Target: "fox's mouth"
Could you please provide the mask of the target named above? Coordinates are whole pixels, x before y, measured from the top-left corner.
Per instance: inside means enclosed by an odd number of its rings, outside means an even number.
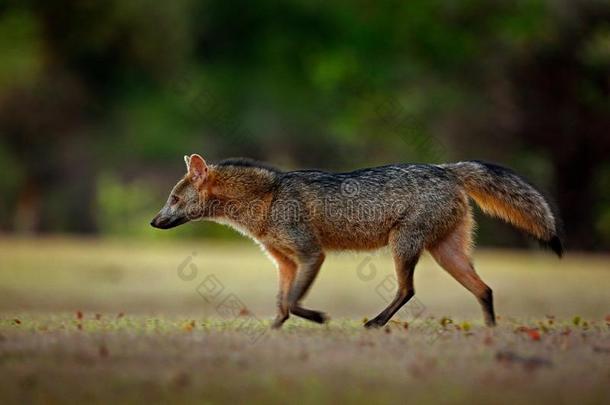
[[[182,217],[162,217],[158,214],[150,223],[152,227],[160,229],[169,229],[183,224],[189,221],[189,220],[186,216]]]

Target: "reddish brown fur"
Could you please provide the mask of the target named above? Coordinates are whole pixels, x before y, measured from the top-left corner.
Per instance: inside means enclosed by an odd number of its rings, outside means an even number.
[[[469,194],[481,208],[485,212],[493,216],[501,218],[530,233],[538,238],[547,238],[546,231],[535,218],[533,218],[526,212],[519,210],[492,194],[483,194],[477,189],[468,188]]]
[[[495,317],[491,300],[491,289],[480,278],[476,272],[471,262],[470,251],[471,247],[472,221],[469,214],[456,228],[443,239],[428,249],[431,254],[440,266],[444,269],[468,290],[474,294],[481,304],[485,315],[486,323],[491,326],[495,324]]]

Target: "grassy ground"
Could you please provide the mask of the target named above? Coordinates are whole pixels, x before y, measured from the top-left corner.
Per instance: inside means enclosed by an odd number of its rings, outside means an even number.
[[[545,252],[480,252],[474,262],[484,280],[494,288],[499,324],[493,331],[482,326],[480,310],[473,297],[425,256],[416,271],[417,296],[385,330],[363,331],[362,320],[379,312],[393,293],[391,261],[387,254],[342,254],[329,257],[306,303],[309,307],[326,311],[334,319],[325,327],[290,318],[283,331],[268,331],[269,319],[273,316],[276,284],[275,271],[263,254],[251,244],[176,244],[64,239],[26,240],[0,239],[0,402],[132,402],[145,401],[211,403],[248,400],[257,403],[351,401],[473,403],[607,403],[610,398],[610,282],[610,257],[570,254],[561,262]]]

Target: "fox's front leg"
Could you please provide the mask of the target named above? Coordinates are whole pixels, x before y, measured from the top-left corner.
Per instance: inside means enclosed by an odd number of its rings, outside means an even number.
[[[279,278],[279,285],[277,299],[278,314],[272,324],[272,328],[276,329],[280,328],[289,317],[290,311],[288,301],[288,295],[296,275],[297,266],[295,262],[275,248],[270,246],[266,246],[267,251],[275,261],[277,265]]]
[[[324,323],[329,319],[324,313],[304,308],[299,304],[302,299],[314,280],[324,259],[323,254],[309,256],[305,259],[300,260],[299,264],[287,255],[281,252],[278,248],[270,246],[265,246],[267,250],[277,264],[279,275],[278,308],[278,313],[272,325],[274,329],[280,328],[289,317],[290,313],[317,323]]]
[[[289,311],[295,315],[317,323],[326,323],[329,319],[325,313],[304,308],[299,304],[308,291],[316,277],[324,260],[325,256],[323,252],[319,251],[315,251],[305,255],[301,255],[298,260],[298,267],[295,279],[288,295],[288,301]]]

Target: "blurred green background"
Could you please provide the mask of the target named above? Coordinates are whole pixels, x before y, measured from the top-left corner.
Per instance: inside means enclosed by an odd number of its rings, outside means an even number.
[[[609,250],[610,242],[610,1],[523,0],[490,2],[486,0],[338,1],[228,1],[3,0],[0,5],[0,232],[7,234],[71,233],[149,238],[234,237],[231,231],[212,224],[190,224],[171,232],[158,232],[147,224],[163,203],[172,185],[184,172],[183,154],[198,152],[212,162],[231,156],[246,156],[267,161],[286,169],[316,167],[331,170],[345,170],[394,162],[441,162],[468,159],[489,160],[512,167],[554,198],[564,219],[568,248],[582,250]],[[526,246],[529,242],[507,226],[481,218],[479,242],[499,246]]]

